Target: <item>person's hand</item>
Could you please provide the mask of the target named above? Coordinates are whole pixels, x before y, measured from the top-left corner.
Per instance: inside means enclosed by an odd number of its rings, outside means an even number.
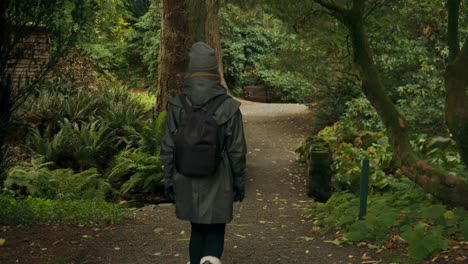
[[[238,185],[240,186],[234,186],[233,195],[234,196],[233,198],[234,202],[242,202],[245,196],[245,188],[246,187]]]
[[[165,196],[171,203],[175,203],[175,195],[174,188],[173,186],[169,186],[165,188]]]

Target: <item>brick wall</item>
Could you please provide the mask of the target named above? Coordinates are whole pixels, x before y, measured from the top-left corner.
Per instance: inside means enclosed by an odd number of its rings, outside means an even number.
[[[35,79],[43,72],[49,61],[49,46],[48,35],[44,29],[40,28],[35,30],[20,40],[10,58],[7,65],[7,71],[10,76],[14,87],[22,86],[26,83]]]

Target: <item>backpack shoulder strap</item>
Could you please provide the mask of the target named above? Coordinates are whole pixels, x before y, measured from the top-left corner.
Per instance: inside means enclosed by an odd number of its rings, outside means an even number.
[[[210,103],[208,104],[207,109],[207,114],[211,115],[210,116],[214,114],[217,109],[227,100],[230,96],[226,94],[222,94],[212,99]]]
[[[192,112],[193,112],[193,110],[191,106],[192,105],[189,105],[187,97],[185,94],[183,94],[179,96],[179,98],[184,108],[187,113]]]

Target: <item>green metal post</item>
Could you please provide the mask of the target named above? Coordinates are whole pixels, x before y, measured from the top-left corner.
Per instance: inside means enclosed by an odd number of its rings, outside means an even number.
[[[361,174],[360,187],[360,202],[359,215],[359,219],[361,220],[365,219],[366,214],[367,210],[368,187],[369,181],[369,159],[367,158],[366,157],[363,161]]]

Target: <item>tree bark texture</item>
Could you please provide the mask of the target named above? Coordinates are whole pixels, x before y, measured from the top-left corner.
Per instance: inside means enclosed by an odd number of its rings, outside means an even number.
[[[163,0],[163,13],[162,17],[160,59],[158,81],[157,112],[164,111],[167,107],[167,103],[169,99],[181,93],[182,83],[183,79],[187,72],[187,68],[190,48],[192,44],[198,41],[204,41],[216,50],[219,68],[220,80],[221,84],[226,87],[223,72],[221,52],[220,36],[218,26],[218,13],[220,6],[220,0]]]
[[[166,110],[169,99],[176,96],[181,92],[183,77],[186,71],[188,63],[188,54],[191,43],[191,39],[189,37],[187,13],[187,4],[185,0],[162,0],[162,11],[160,45],[160,60],[158,72],[158,84],[157,103],[156,110],[158,113]]]
[[[369,44],[365,33],[363,21],[364,14],[364,0],[354,0],[352,10],[346,10],[339,8],[331,8],[321,4],[322,0],[315,1],[333,12],[335,16],[344,23],[350,33],[353,51],[353,57],[361,77],[361,87],[366,97],[371,103],[379,115],[386,128],[388,137],[396,158],[399,160],[402,172],[414,182],[420,186],[427,192],[432,194],[443,202],[468,208],[468,199],[466,199],[466,193],[468,193],[468,183],[465,179],[451,175],[445,171],[437,168],[418,158],[411,145],[406,122],[390,99],[386,92],[380,79],[379,73],[373,59]]]
[[[459,33],[458,27],[460,0],[448,0],[447,4],[448,10],[448,35],[449,57],[449,63],[446,69],[445,76],[446,97],[445,112],[447,125],[451,133],[453,138],[457,144],[462,161],[468,167],[468,83],[468,37],[465,41],[461,51],[459,45]]]

